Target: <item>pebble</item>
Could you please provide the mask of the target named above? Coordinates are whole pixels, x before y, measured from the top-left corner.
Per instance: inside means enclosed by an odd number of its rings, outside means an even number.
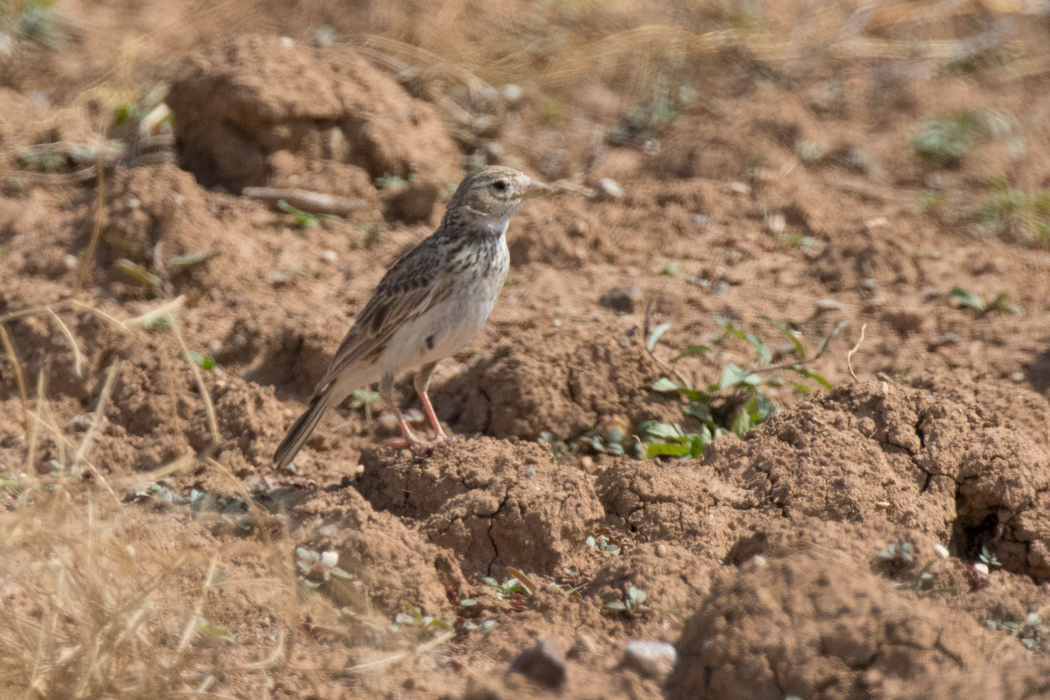
[[[610,178],[601,178],[596,185],[596,190],[598,198],[604,200],[621,200],[624,196],[624,192],[621,186],[614,180]]]
[[[585,654],[594,654],[597,650],[597,645],[594,639],[585,633],[581,633],[577,635],[574,645],[568,654],[573,658],[577,658]]]
[[[75,256],[71,254],[65,254],[63,257],[63,263],[68,270],[72,270],[76,269],[79,265],[79,259]]]
[[[524,96],[524,91],[518,84],[507,84],[502,86],[499,90],[500,95],[506,104],[512,107],[520,103]]]
[[[327,262],[335,262],[338,257],[336,252],[332,250],[325,250],[320,255],[321,259]]]
[[[948,559],[950,554],[948,549],[943,545],[938,543],[933,546],[934,551],[940,558],[944,559]]]
[[[624,666],[635,670],[644,676],[652,678],[660,678],[670,673],[673,669],[677,660],[677,652],[673,645],[663,642],[640,640],[632,640],[625,645],[623,660]]]
[[[69,427],[78,432],[84,432],[88,430],[94,421],[94,413],[86,413],[73,417],[69,422]]]
[[[320,561],[321,565],[329,569],[336,567],[338,565],[339,557],[338,552],[329,550],[322,553]]]
[[[553,690],[559,689],[564,683],[566,679],[566,661],[565,657],[558,648],[556,640],[552,638],[545,638],[532,647],[520,653],[511,664],[511,671],[520,673],[536,683]]]
[[[640,302],[644,297],[643,291],[633,286],[620,286],[606,291],[600,298],[599,303],[601,306],[622,314],[632,313],[634,311],[636,302]]]

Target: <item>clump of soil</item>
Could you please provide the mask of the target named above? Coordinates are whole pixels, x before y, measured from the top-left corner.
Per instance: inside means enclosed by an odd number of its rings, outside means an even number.
[[[286,38],[270,36],[242,36],[228,43],[200,51],[187,59],[172,84],[168,102],[174,112],[177,144],[181,163],[205,185],[220,185],[233,192],[247,186],[269,184],[275,173],[287,179],[294,171],[289,154],[310,163],[331,160],[323,179],[330,193],[369,197],[371,179],[385,176],[454,182],[459,178],[459,153],[432,107],[413,97],[345,45],[315,50]]]
[[[826,700],[849,700],[870,697],[888,685],[922,682],[945,671],[972,668],[988,660],[999,642],[995,635],[978,627],[974,621],[932,603],[921,606],[895,592],[886,582],[851,565],[851,560],[833,552],[815,551],[760,563],[725,583],[717,584],[695,615],[688,621],[677,644],[680,660],[666,687],[668,698],[779,700],[789,695]]]
[[[479,359],[464,372],[452,378],[433,392],[443,417],[463,433],[481,432],[492,436],[536,439],[543,431],[562,439],[574,439],[605,422],[625,421],[635,426],[646,420],[673,418],[680,413],[674,403],[649,390],[662,371],[634,340],[625,347],[613,329],[600,334],[553,329],[528,331],[501,343],[488,355]]]
[[[556,573],[560,567],[572,563],[571,552],[578,551],[593,525],[605,515],[586,475],[556,464],[546,449],[534,443],[520,443],[508,447],[496,440],[482,438],[468,441],[456,441],[422,463],[410,456],[367,455],[359,488],[374,507],[419,520],[421,529],[433,543],[459,553],[464,571],[486,576],[507,566],[545,574]]]

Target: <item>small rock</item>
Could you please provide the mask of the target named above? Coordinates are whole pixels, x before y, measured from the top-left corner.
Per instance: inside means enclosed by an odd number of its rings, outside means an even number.
[[[767,217],[765,221],[765,225],[769,233],[776,235],[782,234],[786,228],[786,220],[783,214],[776,213]]]
[[[635,307],[635,303],[640,301],[644,298],[644,294],[637,287],[631,286],[621,286],[609,290],[602,295],[598,303],[604,307],[623,314],[632,313]]]
[[[547,638],[538,642],[535,646],[520,653],[511,664],[511,670],[522,674],[534,682],[550,689],[558,689],[563,685],[566,679],[566,659],[557,646],[556,640],[552,638]]]
[[[319,527],[317,529],[318,534],[327,537],[334,537],[338,533],[338,529],[335,525],[331,524],[327,524]]]
[[[727,183],[726,188],[730,193],[744,195],[750,194],[751,190],[750,186],[745,183],[737,181]]]
[[[76,269],[79,265],[79,259],[75,256],[71,254],[65,254],[63,257],[63,263],[68,270],[72,270]]]
[[[320,256],[323,261],[328,262],[335,262],[338,256],[336,252],[332,250],[323,250]]]
[[[500,96],[508,107],[515,107],[521,102],[524,96],[524,91],[519,85],[513,84],[505,84],[499,90]]]
[[[338,566],[339,556],[338,552],[329,550],[322,553],[320,561],[322,566],[330,569]]]
[[[933,546],[934,551],[940,558],[945,559],[949,559],[949,551],[943,544],[938,543]]]
[[[670,673],[677,661],[677,652],[673,645],[663,642],[640,640],[633,640],[628,642],[624,650],[623,665],[628,668],[632,668],[644,676],[652,678],[660,678]]]
[[[9,34],[0,32],[0,57],[5,57],[10,56],[13,52],[13,39]]]
[[[656,553],[658,557],[664,557],[667,553],[667,548],[665,543],[659,543],[656,548]]]
[[[1010,375],[1011,381],[1018,383],[1023,382],[1025,378],[1023,372],[1015,372]]]
[[[610,178],[601,178],[598,182],[596,186],[597,197],[602,200],[621,200],[624,196],[624,192],[621,186],[614,180]]]

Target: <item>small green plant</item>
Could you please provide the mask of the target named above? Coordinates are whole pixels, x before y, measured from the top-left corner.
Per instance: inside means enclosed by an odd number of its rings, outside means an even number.
[[[402,190],[408,187],[409,182],[400,176],[392,175],[384,175],[376,178],[374,182],[376,189]]]
[[[180,351],[176,357],[181,360],[185,361],[189,359],[200,368],[206,371],[213,369],[219,365],[211,355],[203,355],[199,352],[190,349],[188,359],[186,352]]]
[[[204,637],[230,643],[236,643],[236,638],[234,634],[228,630],[211,622],[203,617],[197,617],[196,628],[197,632]]]
[[[422,640],[431,638],[441,631],[455,631],[455,625],[450,622],[424,614],[421,609],[407,602],[405,606],[407,613],[399,613],[395,618],[395,625],[411,625],[418,628],[418,638]]]
[[[591,575],[572,567],[562,567],[563,574],[556,576],[554,581],[549,584],[551,588],[556,589],[571,597],[580,598],[580,591],[591,582]]]
[[[646,604],[647,596],[643,590],[631,585],[622,600],[606,602],[606,607],[610,610],[621,613],[633,619],[645,618],[655,615],[655,610]]]
[[[986,624],[990,629],[1004,632],[1012,636],[1016,636],[1025,648],[1032,651],[1050,652],[1050,629],[1044,623],[1038,612],[1031,612],[1026,615],[1025,620],[1021,622],[988,620]]]
[[[910,590],[928,596],[945,593],[955,593],[955,588],[936,585],[937,574],[932,571],[934,560],[927,561],[920,569],[916,570],[917,561],[915,557],[916,549],[912,543],[906,541],[898,543],[894,543],[879,551],[878,556],[887,566],[894,577],[901,579],[894,582],[894,587],[901,590]]]
[[[972,216],[972,228],[979,235],[1011,236],[1031,240],[1039,244],[1050,244],[1050,189],[1040,189],[1030,194],[1011,186],[1005,176],[995,176],[989,180],[990,200],[977,209]]]
[[[360,224],[360,228],[364,236],[364,243],[366,248],[371,248],[380,242],[382,238],[382,229],[380,225],[373,222]]]
[[[950,291],[950,295],[960,306],[974,310],[980,316],[995,312],[1000,313],[1009,313],[1017,315],[1023,315],[1023,310],[1017,305],[1008,302],[1008,295],[1004,292],[998,293],[991,301],[987,301],[977,293],[956,286]]]
[[[1001,568],[1002,564],[998,559],[995,554],[990,552],[986,546],[982,546],[981,553],[978,559],[987,566],[990,570],[994,568]]]
[[[823,339],[814,355],[809,355],[798,333],[785,322],[763,317],[765,321],[784,334],[789,342],[773,351],[759,335],[740,329],[733,320],[723,317],[715,317],[723,332],[709,344],[691,346],[670,361],[671,366],[686,357],[707,354],[735,339],[747,341],[755,354],[755,365],[748,369],[732,363],[724,366],[720,381],[703,389],[692,388],[678,372],[677,381],[664,377],[653,384],[652,391],[665,394],[677,394],[687,400],[682,409],[684,414],[701,422],[700,430],[688,433],[679,425],[649,421],[639,426],[639,438],[648,444],[646,457],[669,456],[695,458],[702,455],[707,444],[718,437],[729,432],[742,436],[755,426],[767,419],[777,408],[764,390],[771,387],[779,387],[788,383],[803,394],[813,390],[804,380],[811,380],[829,390],[833,387],[824,377],[809,368],[808,363],[819,359],[826,351],[831,340],[848,324],[841,322]],[[654,330],[646,345],[650,353],[670,324],[663,324]],[[798,380],[789,382],[784,378],[785,371],[797,375]]]
[[[586,543],[589,548],[594,551],[614,555],[618,555],[622,552],[619,540],[612,536],[611,532],[603,528],[594,535],[589,535],[586,539]]]
[[[954,113],[949,119],[928,121],[923,126],[920,132],[911,142],[913,150],[918,157],[938,167],[957,168],[970,149],[986,137],[986,129],[981,119],[974,111],[962,110]]]
[[[333,215],[315,214],[304,211],[293,206],[284,200],[280,200],[276,203],[279,209],[292,217],[293,225],[297,228],[305,228],[316,227],[323,221],[342,221],[341,218]]]
[[[484,577],[482,581],[496,590],[498,596],[502,599],[512,599],[517,595],[528,597],[532,595],[533,591],[531,588],[516,577],[511,577],[501,584],[498,580],[492,577]]]
[[[319,552],[299,547],[296,551],[297,558],[296,567],[299,572],[300,578],[306,585],[312,588],[317,588],[334,577],[338,579],[348,580],[353,578],[353,575],[338,567],[338,554],[334,552]]]

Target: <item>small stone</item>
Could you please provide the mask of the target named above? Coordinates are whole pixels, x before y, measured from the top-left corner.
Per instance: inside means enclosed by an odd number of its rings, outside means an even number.
[[[13,40],[10,34],[0,32],[0,57],[6,57],[11,55],[13,51]]]
[[[324,250],[320,255],[321,259],[326,262],[335,262],[338,256],[336,252],[332,250]]]
[[[339,532],[336,526],[332,524],[326,524],[317,528],[317,533],[325,537],[333,537]]]
[[[68,270],[73,270],[77,268],[79,264],[79,259],[75,256],[71,254],[65,254],[63,257],[63,263]]]
[[[987,577],[989,574],[989,569],[987,565],[982,562],[978,562],[973,564],[972,565],[973,570],[982,576]]]
[[[601,306],[612,310],[622,314],[632,313],[635,307],[635,303],[640,301],[644,298],[644,294],[637,287],[631,286],[621,286],[609,290],[602,295],[599,301]]]
[[[751,189],[750,186],[745,183],[737,181],[727,183],[726,188],[730,193],[745,195],[750,194]]]
[[[677,660],[677,652],[673,645],[663,642],[640,640],[633,640],[628,642],[624,650],[623,665],[628,668],[632,668],[642,675],[651,678],[661,678],[669,674],[673,669]]]
[[[767,565],[767,560],[762,554],[756,554],[746,561],[741,566],[741,570],[745,572],[751,572],[762,568]]]
[[[546,638],[539,642],[535,646],[520,653],[511,664],[511,670],[522,674],[534,682],[545,687],[555,690],[561,687],[566,679],[566,658],[558,649],[556,640],[552,638]]]
[[[934,551],[940,558],[944,559],[948,559],[950,555],[948,549],[943,545],[938,543],[933,546]]]
[[[765,224],[768,232],[774,235],[780,235],[786,230],[786,220],[783,214],[776,213],[766,217]]]
[[[522,100],[524,96],[524,91],[518,84],[505,84],[499,90],[499,94],[508,107],[512,107],[517,106]]]
[[[602,200],[611,200],[616,201],[624,198],[624,192],[621,186],[614,180],[610,178],[601,178],[596,185],[596,190],[598,198]]]
[[[321,554],[321,558],[320,562],[323,567],[330,569],[335,567],[338,565],[339,557],[338,553],[334,551],[326,551]]]
[[[1021,372],[1015,372],[1010,375],[1010,379],[1016,383],[1020,383],[1024,381],[1024,374]]]
[[[659,543],[656,548],[656,552],[657,556],[662,557],[666,556],[667,550],[666,544],[662,543]]]

